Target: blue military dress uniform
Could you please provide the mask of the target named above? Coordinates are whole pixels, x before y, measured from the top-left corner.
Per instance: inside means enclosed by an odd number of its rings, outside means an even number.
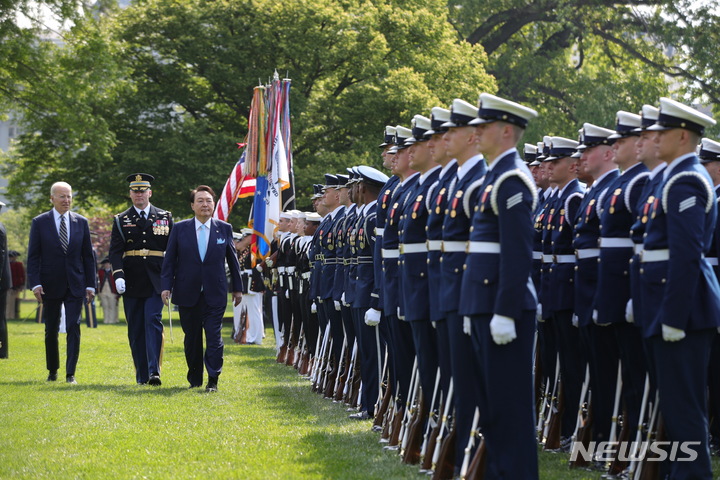
[[[467,215],[473,217],[462,280],[459,313],[471,317],[471,335],[481,392],[480,415],[488,453],[487,474],[494,478],[537,478],[538,474],[534,421],[535,412],[532,371],[537,297],[531,278],[534,229],[532,215],[537,203],[537,192],[530,173],[517,154],[517,150],[513,149],[494,161],[484,178],[469,187],[465,200],[476,199],[467,205]],[[517,338],[505,345],[496,344],[490,332],[490,322],[494,314],[512,318],[514,322]],[[476,185],[478,195],[470,193]],[[516,462],[517,457],[523,458],[524,462]],[[503,418],[502,426],[496,421]]]
[[[409,322],[412,332],[421,384],[426,407],[430,407],[438,366],[437,343],[434,330],[430,321],[427,238],[426,228],[428,215],[427,202],[428,190],[438,177],[441,168],[437,166],[419,177],[414,189],[409,193],[402,212],[400,224],[400,242],[401,308],[405,321]]]
[[[670,476],[674,478],[708,478],[705,472],[711,472],[709,455],[706,410],[706,384],[710,348],[720,322],[720,287],[710,264],[702,255],[710,249],[717,213],[716,197],[709,176],[693,153],[674,160],[663,172],[663,181],[653,193],[654,199],[649,209],[640,269],[643,308],[646,312],[642,326],[644,337],[648,339],[660,398],[660,407],[669,440],[700,442],[694,449],[699,455],[693,462],[672,462]],[[662,331],[663,324],[682,330],[687,334],[682,340],[670,342],[663,339]]]

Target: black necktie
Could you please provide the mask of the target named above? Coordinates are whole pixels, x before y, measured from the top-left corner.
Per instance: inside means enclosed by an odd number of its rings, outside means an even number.
[[[64,253],[67,253],[68,243],[68,235],[67,228],[64,215],[61,215],[59,231],[59,237],[62,249]]]
[[[143,210],[141,211],[140,212],[140,218],[137,223],[138,227],[142,228],[141,229],[145,227],[146,222],[145,215],[145,211]]]

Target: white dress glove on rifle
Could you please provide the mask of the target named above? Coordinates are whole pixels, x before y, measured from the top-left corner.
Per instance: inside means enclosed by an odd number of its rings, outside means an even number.
[[[610,323],[598,323],[598,310],[596,309],[595,308],[592,312],[592,319],[594,323],[598,326],[604,327],[610,325]]]
[[[288,299],[289,299],[289,290],[285,290],[285,298]]]
[[[463,319],[463,332],[467,335],[471,335],[471,318],[468,316],[464,316]]]
[[[126,284],[124,279],[123,278],[119,278],[115,280],[115,284],[116,288],[118,294],[122,294],[125,293],[126,289]]]
[[[491,320],[490,325],[490,332],[496,344],[501,345],[509,343],[517,338],[514,319],[504,316],[495,314]]]
[[[262,273],[263,271],[262,265],[260,264],[258,264],[255,268],[258,272]]]
[[[579,320],[577,315],[575,314],[573,314],[571,321],[573,326],[576,327],[580,326],[579,325]]]
[[[634,323],[633,300],[631,299],[627,301],[625,313],[626,319],[628,323]]]
[[[376,326],[380,323],[381,317],[381,311],[371,308],[366,311],[364,318],[366,325],[371,326]]]
[[[342,304],[346,304],[345,297],[345,292],[343,292],[341,296],[341,300],[340,300]]]
[[[685,338],[686,334],[683,330],[679,329],[663,324],[662,327],[662,332],[663,340],[669,342],[673,342],[681,340]]]
[[[341,311],[341,305],[339,301],[335,300],[334,303],[334,307],[336,311]]]
[[[271,260],[273,259],[267,259],[265,262],[268,268],[272,268],[274,264],[275,263]]]
[[[536,311],[536,320],[539,322],[543,322],[544,320],[542,314],[542,304],[538,304]]]
[[[317,313],[317,307],[315,302],[314,301],[311,305],[311,313]]]

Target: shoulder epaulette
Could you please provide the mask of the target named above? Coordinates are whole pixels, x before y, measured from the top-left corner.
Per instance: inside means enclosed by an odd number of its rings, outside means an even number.
[[[685,171],[672,176],[663,188],[662,197],[662,204],[664,212],[668,212],[667,203],[667,199],[670,189],[675,182],[681,178],[686,177],[694,177],[699,179],[707,191],[707,200],[705,208],[705,213],[707,213],[711,210],[713,203],[713,190],[706,178],[699,173],[694,171]]]
[[[483,177],[475,181],[468,186],[464,193],[463,204],[463,208],[467,217],[472,218],[473,213],[470,208],[470,202],[472,194],[477,188],[481,187],[484,182],[484,175]]]
[[[499,209],[497,203],[497,197],[500,186],[506,179],[513,176],[517,176],[525,185],[528,189],[532,197],[532,201],[531,212],[536,209],[538,201],[537,189],[533,181],[520,169],[516,168],[517,169],[510,170],[504,173],[495,181],[493,189],[491,192],[491,207],[497,216],[499,213]]]
[[[646,179],[650,177],[650,172],[641,172],[628,182],[625,192],[624,197],[624,201],[626,208],[629,212],[632,212],[635,206],[631,206],[630,203],[631,193],[637,182],[642,179]]]

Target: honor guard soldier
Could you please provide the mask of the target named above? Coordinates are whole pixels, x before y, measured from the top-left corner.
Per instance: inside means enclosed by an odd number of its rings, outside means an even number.
[[[322,267],[319,286],[319,296],[321,300],[320,311],[325,318],[325,324],[330,323],[330,329],[332,340],[332,349],[336,374],[342,354],[344,334],[340,311],[336,308],[333,297],[333,292],[337,259],[335,239],[339,223],[344,214],[345,206],[340,204],[338,179],[336,175],[325,174],[326,182],[323,200],[325,206],[329,211],[329,221],[322,226],[319,232],[319,238],[322,257]]]
[[[277,358],[278,363],[283,363],[286,361],[289,349],[293,315],[290,301],[288,272],[287,269],[290,265],[290,258],[291,241],[294,235],[292,231],[293,217],[291,211],[281,212],[278,224],[278,235],[276,241],[277,249],[271,257],[269,263],[266,259],[266,264],[277,269],[277,282],[276,289],[277,305],[278,329],[282,331],[282,339]]]
[[[383,274],[383,310],[390,332],[392,359],[393,385],[398,389],[393,391],[398,407],[397,413],[401,412],[405,405],[410,388],[414,359],[414,349],[410,324],[400,318],[402,313],[399,265],[400,223],[402,213],[405,203],[410,201],[410,195],[420,175],[409,166],[409,141],[412,136],[412,131],[406,127],[396,126],[396,144],[397,150],[393,167],[393,173],[400,178],[400,182],[390,198],[384,230],[382,254]]]
[[[440,388],[443,393],[443,398],[447,398],[448,390],[452,375],[449,334],[445,316],[440,307],[444,299],[440,297],[439,288],[434,287],[441,284],[442,228],[448,201],[448,189],[455,176],[458,166],[457,161],[447,154],[447,146],[443,140],[447,128],[441,125],[450,121],[450,110],[435,106],[431,111],[431,129],[425,135],[429,137],[428,145],[433,161],[442,167],[437,180],[428,189],[426,204],[428,209],[427,226],[426,224],[428,252],[427,265],[428,284],[434,286],[428,290],[429,318],[435,327],[437,344],[438,360],[441,374],[440,381]]]
[[[265,290],[262,275],[257,269],[253,268],[254,263],[252,248],[252,240],[253,230],[249,228],[243,228],[240,233],[233,233],[233,239],[238,255],[243,287],[243,294],[240,304],[234,307],[234,326],[233,339],[236,343],[253,344],[261,344],[264,333],[263,322],[263,291]],[[244,327],[241,321],[244,314],[246,319]]]
[[[355,340],[355,332],[349,307],[345,306],[345,298],[347,294],[347,283],[351,269],[352,253],[348,245],[349,233],[356,218],[356,204],[351,200],[350,191],[351,187],[349,175],[337,174],[338,181],[340,202],[345,208],[343,217],[339,220],[336,231],[335,239],[337,262],[333,287],[333,300],[336,308],[340,313],[346,340],[346,350],[343,355],[348,361],[344,368],[347,368]]]
[[[624,420],[630,428],[630,439],[635,439],[644,389],[646,367],[640,330],[626,320],[625,310],[630,297],[629,263],[635,249],[629,232],[635,219],[635,208],[649,175],[646,166],[637,159],[636,146],[642,119],[639,115],[624,111],[618,111],[616,119],[615,133],[608,138],[613,141],[613,162],[622,170],[622,174],[609,186],[600,209],[600,254],[597,285],[594,303],[598,325],[610,324],[606,328],[612,331],[621,362],[622,374],[622,396],[626,414]],[[612,399],[616,395],[611,387]],[[607,353],[601,349],[603,357]]]
[[[659,393],[659,405],[668,439],[672,442],[694,442],[692,448],[697,454],[695,461],[671,461],[669,478],[698,478],[709,479],[713,477],[709,455],[706,401],[709,355],[720,321],[720,287],[710,264],[704,257],[710,246],[717,216],[716,196],[707,171],[700,165],[695,151],[705,129],[715,125],[715,120],[696,110],[668,98],[661,98],[658,121],[648,130],[657,132],[655,139],[658,158],[668,164],[663,173],[663,182],[654,192],[655,199],[650,209],[640,268],[643,307],[646,311],[647,321],[643,323],[643,336],[648,339]]]
[[[321,220],[321,216],[315,212],[306,212],[305,219],[304,235],[301,242],[300,252],[298,257],[297,270],[299,277],[299,293],[301,310],[303,317],[304,332],[309,355],[308,362],[316,357],[319,332],[317,312],[313,311],[312,307],[314,300],[311,294],[310,288],[312,276],[314,260],[312,256],[312,249],[313,239]]]
[[[581,158],[581,163],[586,173],[592,177],[593,182],[584,197],[574,223],[575,238],[573,244],[576,250],[575,293],[575,309],[581,341],[589,353],[590,379],[590,387],[592,392],[593,438],[597,441],[609,441],[614,397],[617,375],[618,353],[613,331],[607,328],[607,323],[600,324],[597,319],[597,312],[593,312],[593,301],[597,286],[600,232],[600,224],[601,206],[607,196],[612,194],[609,189],[619,175],[619,171],[613,161],[612,139],[608,138],[616,132],[585,122],[582,134],[582,143],[578,148]],[[599,462],[593,468],[602,468]]]
[[[471,337],[474,350],[472,359],[478,370],[476,378],[481,390],[480,419],[487,452],[486,474],[492,478],[538,478],[537,449],[535,438],[534,387],[532,371],[537,297],[531,278],[534,228],[532,215],[538,200],[536,189],[529,170],[519,156],[515,146],[520,141],[529,120],[538,116],[535,110],[484,92],[481,96],[477,119],[470,121],[468,125],[475,125],[478,148],[488,163],[488,170],[483,179],[478,179],[467,188],[462,207],[472,220],[462,278],[459,314],[464,316],[464,331]]]
[[[576,426],[577,412],[574,406],[579,405],[583,380],[585,376],[586,358],[580,345],[579,332],[573,322],[575,303],[574,275],[575,259],[573,244],[573,220],[583,198],[583,191],[577,179],[578,163],[573,155],[578,145],[577,141],[561,137],[551,137],[547,143],[551,146],[548,155],[543,161],[547,163],[548,179],[557,189],[546,209],[546,226],[543,240],[544,258],[544,265],[549,264],[541,279],[542,288],[542,316],[550,316],[560,364],[561,385],[564,405],[560,424],[561,450],[569,449],[571,438]]]
[[[720,335],[714,337],[710,359],[709,382],[709,413],[711,441],[710,446],[713,454],[717,454],[720,443]],[[699,155],[700,161],[706,169],[712,180],[717,198],[720,193],[720,143],[706,138],[702,140]],[[718,259],[720,236],[720,221],[716,221],[715,231],[710,249],[706,254],[706,258],[715,271],[716,277],[720,276],[720,268],[718,264]]]
[[[424,134],[431,129],[430,119],[417,114],[413,119],[412,137],[407,140],[409,144],[409,167],[420,174],[414,187],[408,194],[403,206],[399,228],[400,238],[400,282],[401,308],[404,319],[410,324],[417,363],[419,378],[426,410],[432,407],[433,390],[438,369],[438,357],[435,330],[430,322],[427,250],[427,234],[426,229],[428,213],[427,204],[427,193],[430,186],[437,180],[441,167],[433,161],[427,142],[430,138]]]
[[[359,420],[375,418],[376,410],[376,403],[379,403],[382,362],[384,350],[380,340],[380,322],[379,287],[376,283],[374,265],[381,260],[374,258],[376,237],[375,233],[376,207],[378,195],[389,179],[387,175],[371,167],[362,165],[357,168],[359,178],[357,203],[362,205],[359,210],[351,241],[351,247],[357,260],[355,289],[352,307],[354,325],[358,343],[362,384],[360,404],[362,409],[351,417]]]
[[[641,112],[641,126],[638,130],[639,136],[636,146],[637,159],[648,168],[649,176],[641,192],[638,202],[635,207],[635,220],[630,231],[630,236],[634,244],[634,254],[630,262],[631,298],[626,307],[626,318],[630,322],[641,328],[644,322],[644,311],[642,307],[640,277],[640,259],[650,208],[654,202],[654,192],[663,179],[662,172],[668,164],[657,158],[654,137],[658,134],[647,129],[657,121],[659,109],[650,105],[643,105]],[[655,390],[655,383],[654,372],[650,365],[652,361],[646,349],[646,356],[652,389]]]
[[[454,394],[456,439],[465,439],[469,437],[475,410],[481,400],[477,373],[468,360],[474,354],[471,339],[463,332],[463,318],[458,312],[464,263],[466,258],[466,246],[470,231],[471,220],[463,207],[467,188],[486,174],[487,168],[485,161],[480,153],[476,142],[475,127],[468,123],[477,117],[478,107],[460,99],[455,99],[452,103],[450,121],[442,125],[448,129],[444,137],[448,154],[457,160],[458,168],[455,177],[448,188],[448,202],[443,223],[443,238],[441,264],[441,277],[439,297],[441,299],[440,308],[446,318],[449,336]],[[462,441],[457,441],[455,452],[455,473],[459,474],[463,459],[465,446]],[[473,199],[469,198],[468,204],[472,204]]]
[[[124,309],[128,327],[128,336],[138,384],[161,385],[160,373],[160,362],[163,346],[163,330],[162,317],[163,303],[161,296],[160,274],[169,234],[173,226],[173,220],[170,212],[156,207],[149,202],[152,195],[151,182],[155,180],[152,175],[140,173],[127,176],[126,180],[129,184],[129,193],[133,206],[114,217],[109,255],[112,265],[117,291],[124,296]]]

